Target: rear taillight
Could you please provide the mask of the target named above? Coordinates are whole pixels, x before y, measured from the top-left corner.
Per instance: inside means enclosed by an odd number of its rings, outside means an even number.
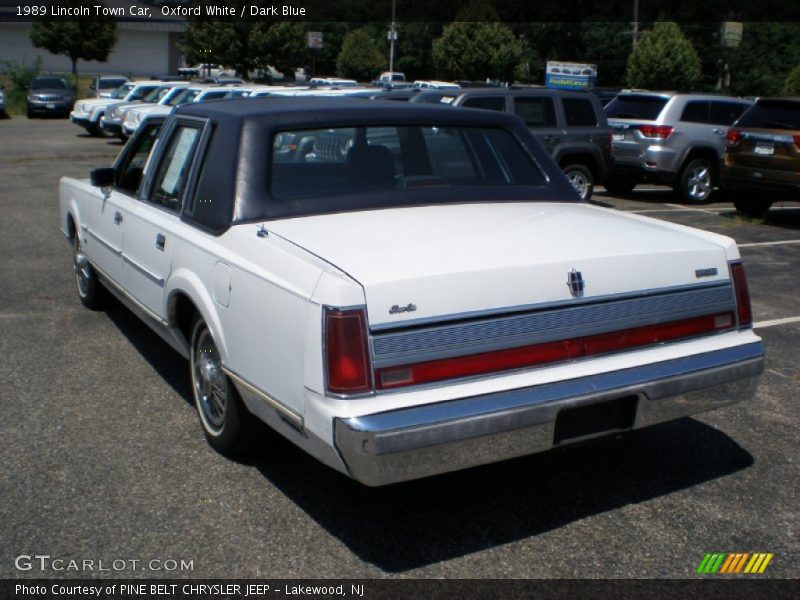
[[[731,278],[733,282],[735,293],[737,309],[738,325],[740,329],[752,327],[752,312],[749,291],[744,269],[742,262],[739,261],[730,263]]]
[[[793,135],[793,139],[794,145],[798,148],[800,148],[800,135]]]
[[[382,390],[510,370],[598,355],[729,330],[734,327],[734,316],[731,311],[607,333],[461,357],[435,360],[396,367],[383,368],[376,371],[376,387]]]
[[[649,138],[666,139],[671,135],[674,127],[662,125],[639,125],[638,128],[642,135]]]
[[[326,308],[324,314],[324,323],[325,355],[327,378],[327,391],[338,394],[358,394],[372,391],[372,380],[367,338],[367,321],[364,309],[343,310]]]
[[[726,137],[726,144],[729,146],[734,146],[740,142],[741,138],[741,132],[734,128],[728,130]]]

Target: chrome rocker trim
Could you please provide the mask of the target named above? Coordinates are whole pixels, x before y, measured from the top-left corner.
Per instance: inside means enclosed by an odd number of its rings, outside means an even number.
[[[753,396],[764,367],[764,348],[761,341],[740,346],[583,378],[359,417],[334,419],[335,445],[353,478],[367,485],[376,486],[428,476],[544,451],[554,447],[620,432],[612,431],[554,444],[556,418],[560,410],[631,396],[637,397],[633,430],[746,400]]]

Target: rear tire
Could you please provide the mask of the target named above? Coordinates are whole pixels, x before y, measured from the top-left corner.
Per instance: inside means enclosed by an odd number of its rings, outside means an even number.
[[[221,359],[210,331],[204,320],[197,314],[191,327],[190,374],[193,394],[200,421],[209,444],[221,454],[232,456],[238,455],[248,450],[253,440],[255,428],[255,417],[248,411],[230,378],[223,372]]]
[[[608,192],[614,195],[625,196],[632,192],[636,185],[636,181],[632,179],[628,179],[620,177],[609,177],[603,184],[607,192]]]
[[[733,203],[738,212],[742,215],[749,218],[763,218],[767,213],[773,203],[766,201],[761,201],[748,198],[737,197],[733,199]]]
[[[713,187],[716,181],[716,170],[711,160],[704,158],[698,158],[690,161],[684,166],[680,173],[674,188],[675,193],[680,196],[681,200],[690,204],[701,204],[708,201],[713,191]]]
[[[91,310],[102,310],[106,306],[108,298],[108,292],[99,281],[96,273],[94,269],[83,251],[78,233],[76,232],[73,239],[73,265],[76,278],[76,282],[79,298],[82,304],[87,308]]]
[[[590,199],[594,188],[594,177],[591,170],[583,164],[576,163],[563,167],[563,171],[574,188],[583,201],[587,201]]]

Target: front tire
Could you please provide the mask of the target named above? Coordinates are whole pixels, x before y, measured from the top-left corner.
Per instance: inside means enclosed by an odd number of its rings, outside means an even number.
[[[586,201],[590,199],[594,188],[594,177],[591,170],[585,165],[576,163],[564,167],[563,170],[567,178],[582,200]]]
[[[96,273],[83,251],[78,233],[76,232],[73,239],[73,265],[75,273],[78,293],[81,303],[87,308],[91,310],[102,310],[106,305],[108,297],[108,293],[99,281]]]
[[[235,387],[228,376],[223,372],[220,356],[208,326],[202,318],[197,315],[192,326],[190,364],[190,374],[195,405],[206,437],[210,445],[222,454],[231,456],[240,454],[247,450],[252,440],[255,423],[254,418],[244,405]]]
[[[688,162],[681,171],[675,186],[674,190],[684,202],[692,204],[700,204],[706,202],[710,198],[716,178],[716,171],[712,161],[706,158],[698,158]]]
[[[766,215],[770,208],[772,203],[767,201],[760,201],[749,198],[735,197],[733,203],[738,212],[742,215],[749,218],[762,218]]]

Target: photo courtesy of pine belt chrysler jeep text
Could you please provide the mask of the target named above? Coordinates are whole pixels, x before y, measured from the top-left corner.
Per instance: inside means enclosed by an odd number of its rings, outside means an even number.
[[[326,464],[370,486],[398,482],[533,453],[652,425],[751,398],[763,368],[764,346],[754,332],[745,272],[735,242],[728,237],[583,203],[557,165],[518,116],[421,104],[375,103],[357,99],[271,98],[228,100],[179,106],[167,116],[146,117],[111,168],[94,169],[91,180],[60,180],[61,227],[72,244],[78,295],[87,308],[99,308],[110,291],[188,359],[191,387],[202,427],[212,446],[226,454],[242,450],[258,418]]]

